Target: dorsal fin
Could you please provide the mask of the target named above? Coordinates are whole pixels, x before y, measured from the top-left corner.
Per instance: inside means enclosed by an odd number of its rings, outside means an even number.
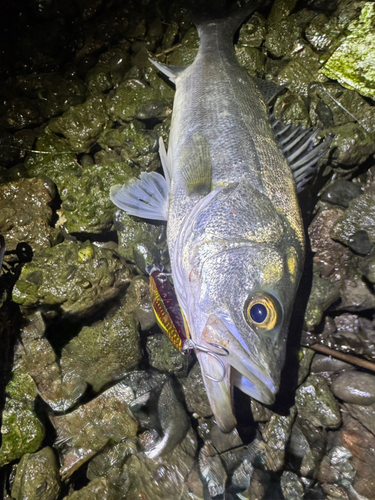
[[[296,184],[298,193],[302,190],[305,184],[310,180],[317,168],[317,162],[329,149],[332,137],[327,138],[317,145],[312,143],[321,130],[305,129],[300,126],[295,126],[290,124],[286,125],[280,119],[276,119],[271,115],[271,123],[277,143],[282,150],[291,168]]]

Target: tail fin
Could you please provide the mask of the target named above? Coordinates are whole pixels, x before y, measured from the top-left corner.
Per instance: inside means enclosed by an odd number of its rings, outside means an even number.
[[[239,2],[228,2],[217,0],[205,0],[197,2],[193,0],[190,4],[190,8],[192,13],[192,19],[198,30],[198,33],[201,38],[203,29],[211,23],[220,24],[223,30],[232,38],[237,30],[246,19],[262,4],[262,0],[243,0]]]

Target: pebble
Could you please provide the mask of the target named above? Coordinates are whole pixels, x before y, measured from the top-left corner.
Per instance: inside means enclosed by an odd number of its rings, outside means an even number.
[[[331,388],[335,396],[347,403],[356,404],[364,406],[367,406],[375,403],[375,376],[365,373],[354,371],[345,372],[338,376],[333,383]]]

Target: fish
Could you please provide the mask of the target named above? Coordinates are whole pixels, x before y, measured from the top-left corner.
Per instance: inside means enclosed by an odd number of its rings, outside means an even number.
[[[110,197],[114,204],[131,215],[147,219],[167,221],[167,240],[175,291],[189,335],[194,344],[211,349],[212,343],[226,350],[227,355],[221,358],[225,371],[207,351],[197,349],[196,353],[202,371],[206,391],[216,423],[223,432],[230,432],[237,424],[232,402],[234,386],[267,406],[274,403],[285,358],[289,322],[304,263],[305,241],[303,225],[297,195],[297,183],[300,188],[310,176],[318,159],[327,149],[326,143],[311,145],[317,133],[282,124],[270,117],[269,103],[276,91],[271,81],[262,83],[251,77],[236,59],[233,42],[234,33],[256,7],[247,5],[245,9],[218,16],[201,16],[195,20],[200,40],[198,53],[193,63],[186,67],[172,67],[153,60],[154,65],[176,85],[168,150],[160,138],[159,150],[164,176],[156,172],[146,173],[122,186],[112,186]]]

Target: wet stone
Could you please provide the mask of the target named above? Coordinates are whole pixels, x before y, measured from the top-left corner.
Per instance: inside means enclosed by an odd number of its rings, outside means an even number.
[[[125,312],[125,307],[121,307],[112,315],[92,326],[84,326],[78,335],[65,346],[61,355],[60,365],[63,373],[74,373],[91,386],[95,392],[99,391],[105,384],[120,378],[126,373],[138,367],[141,357],[141,347],[137,321],[130,315]]]
[[[60,472],[63,478],[68,477],[84,463],[109,443],[118,443],[129,437],[133,437],[137,434],[138,425],[128,406],[134,398],[134,392],[123,383],[119,383],[106,391],[90,402],[80,407],[67,415],[50,417],[57,433],[56,447],[60,450],[62,466]]]
[[[157,323],[151,302],[148,279],[142,276],[136,276],[131,282],[126,294],[125,301],[125,311],[130,314],[133,314],[135,318],[139,321],[141,330],[145,331],[150,329]]]
[[[358,404],[358,405],[367,406],[372,405],[375,401],[375,376],[368,373],[365,373],[354,371],[344,372],[335,379],[331,387],[335,396],[347,403]]]
[[[212,415],[212,411],[206,393],[200,368],[198,363],[195,363],[191,369],[186,379],[181,380],[185,398],[188,410],[192,413],[202,417],[208,417]]]
[[[24,353],[22,348],[19,345],[16,347],[15,358],[10,380],[7,385],[5,390],[6,396],[4,408],[2,413],[1,432],[0,465],[1,466],[21,458],[25,453],[34,453],[39,449],[43,441],[45,432],[43,424],[40,421],[35,411],[35,399],[37,395],[37,389],[35,383],[27,371]]]
[[[88,241],[84,243],[67,241],[50,249],[46,249],[35,254],[32,262],[26,264],[23,268],[20,277],[13,290],[13,299],[16,303],[26,306],[32,306],[43,305],[48,306],[59,305],[64,312],[77,314],[86,312],[115,297],[122,288],[126,287],[130,280],[130,272],[115,252],[108,249],[100,248]]]
[[[14,500],[57,500],[60,489],[60,479],[57,459],[51,447],[47,447],[33,454],[26,453],[22,458],[18,465],[11,492]]]
[[[118,469],[123,466],[129,456],[137,453],[137,439],[128,438],[125,442],[121,442],[117,444],[107,447],[90,460],[86,474],[88,479],[92,480],[98,477],[107,476],[114,467]]]
[[[295,473],[288,471],[284,471],[281,477],[280,484],[281,482],[281,487],[284,497],[290,500],[299,500],[303,497],[304,493],[304,489],[303,484],[300,479]]]
[[[375,256],[369,256],[368,258],[362,261],[360,268],[364,275],[371,283],[375,283]]]
[[[326,431],[319,427],[315,427],[312,423],[298,415],[293,425],[290,439],[287,445],[286,451],[288,460],[302,476],[309,478],[314,478],[326,449]]]
[[[326,356],[321,354],[315,354],[314,358],[311,365],[311,374],[319,374],[340,372],[346,370],[354,370],[353,365],[337,359],[330,356]]]
[[[304,382],[304,381],[309,374],[310,372],[310,367],[315,354],[313,350],[304,347],[300,349],[299,354],[299,363],[298,376],[297,385],[299,385]]]
[[[351,416],[358,420],[364,426],[374,434],[375,434],[375,404],[367,405],[366,406],[358,404],[353,404],[346,403],[345,408],[350,412]]]
[[[183,66],[190,65],[194,60],[198,51],[199,45],[199,39],[197,31],[195,27],[188,30],[184,36],[181,42],[181,46],[176,51],[172,52],[169,58],[169,64],[179,66]]]
[[[322,201],[327,201],[333,204],[341,206],[345,208],[349,206],[350,201],[360,195],[362,192],[361,188],[358,185],[343,179],[338,179],[327,188],[323,193],[321,197]]]
[[[296,395],[296,404],[299,415],[308,420],[315,426],[330,427],[338,427],[341,422],[340,410],[337,402],[334,398],[330,390],[326,381],[323,377],[316,375],[311,375],[298,389]]]
[[[146,347],[149,359],[149,363],[151,367],[156,369],[161,372],[172,375],[173,374],[179,377],[186,377],[189,365],[191,364],[192,356],[188,354],[184,354],[178,350],[168,338],[164,334],[160,333],[148,337]]]
[[[60,230],[52,227],[52,220],[53,212],[49,205],[52,201],[55,195],[55,190],[51,182],[36,178],[31,179],[22,179],[9,183],[0,185],[0,233],[5,237],[6,243],[7,251],[15,251],[18,244],[28,244],[34,253],[41,249],[50,247],[57,243],[60,236]]]
[[[251,398],[250,402],[252,415],[255,422],[267,422],[271,417],[273,413],[266,406],[259,402]]]
[[[214,447],[209,443],[205,443],[201,449],[199,455],[199,469],[205,483],[206,483],[210,496],[214,497],[218,495],[222,495],[225,491],[225,485],[227,477],[223,464]]]

